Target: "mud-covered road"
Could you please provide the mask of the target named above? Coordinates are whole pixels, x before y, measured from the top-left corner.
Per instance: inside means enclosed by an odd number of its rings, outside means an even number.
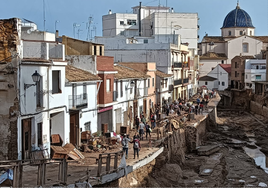
[[[215,145],[219,145],[219,150],[212,154],[207,156],[201,156],[196,153],[188,153],[186,156],[186,161],[184,165],[174,164],[166,164],[160,168],[155,168],[153,172],[147,181],[147,186],[164,186],[168,187],[172,186],[191,187],[207,187],[220,186],[224,187],[251,186],[257,186],[264,187],[268,186],[268,160],[265,154],[268,154],[268,120],[266,120],[260,116],[249,114],[251,113],[228,110],[218,110],[218,116],[217,127],[210,129],[207,133],[207,138],[202,145],[208,146]]]

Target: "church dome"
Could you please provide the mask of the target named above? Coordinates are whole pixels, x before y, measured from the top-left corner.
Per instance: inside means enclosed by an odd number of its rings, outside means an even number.
[[[239,27],[253,27],[254,29],[251,18],[248,13],[239,7],[239,5],[237,5],[236,9],[235,9],[228,13],[229,14],[225,17],[222,28]]]

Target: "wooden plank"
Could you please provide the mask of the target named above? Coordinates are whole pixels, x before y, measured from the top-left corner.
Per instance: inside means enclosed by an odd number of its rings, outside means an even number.
[[[109,173],[110,169],[111,153],[110,155],[109,153],[106,159],[106,173]]]
[[[23,174],[23,170],[22,161],[21,161],[18,163],[19,167],[18,165],[19,169],[19,176],[18,183],[18,187],[22,187],[22,182]]]
[[[98,165],[97,177],[100,177],[102,169],[102,154],[99,154]]]

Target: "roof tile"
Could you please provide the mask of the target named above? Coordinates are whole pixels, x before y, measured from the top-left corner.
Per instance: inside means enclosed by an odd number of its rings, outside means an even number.
[[[66,79],[70,82],[89,81],[102,80],[100,77],[89,72],[75,67],[73,66],[67,65],[65,68],[66,75]]]

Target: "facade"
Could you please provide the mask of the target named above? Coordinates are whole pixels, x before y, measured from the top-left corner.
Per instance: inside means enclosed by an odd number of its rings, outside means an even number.
[[[241,90],[245,88],[245,61],[248,59],[256,59],[252,56],[237,56],[233,58],[231,62],[231,88],[236,89],[237,89]]]
[[[114,101],[117,101],[113,109],[114,125],[116,125],[116,132],[120,134],[120,126],[129,126],[133,128],[135,123],[134,120],[135,117],[140,115],[143,110],[143,100],[147,98],[147,93],[148,89],[144,85],[150,77],[144,73],[117,63],[114,67],[117,72],[115,75],[114,90]]]
[[[86,131],[91,131],[92,133],[97,132],[97,103],[98,89],[97,85],[102,83],[102,81],[100,77],[89,72],[75,67],[68,64],[65,69],[66,73],[66,77],[65,90],[66,93],[65,98],[65,102],[68,106],[69,118],[70,120],[69,127],[66,123],[66,129],[70,129],[70,136],[69,143],[72,143],[74,145],[80,145],[81,137],[81,132]]]
[[[216,78],[209,76],[203,76],[202,78],[201,76],[198,82],[200,87],[207,87],[207,89],[211,90],[219,88],[218,87],[218,83],[217,78]]]
[[[167,74],[174,74],[174,79],[182,80],[181,84],[177,81],[174,85],[173,98],[188,98],[196,92],[197,86],[196,78],[197,76],[196,69],[191,70],[187,63],[192,65],[199,64],[199,58],[197,55],[198,27],[198,17],[197,13],[176,13],[168,7],[163,7],[143,6],[139,6],[133,7],[133,14],[110,13],[103,16],[103,37],[95,37],[96,42],[105,45],[105,54],[114,57],[115,62],[156,62],[157,69]],[[183,63],[187,64],[187,67],[179,67],[174,64],[181,64]],[[189,82],[189,77],[191,77],[191,82]]]
[[[138,101],[139,104],[143,104],[138,106],[140,107],[139,108],[138,113],[139,115],[142,111],[145,117],[148,118],[150,117],[150,113],[154,105],[155,103],[156,105],[156,73],[155,75],[156,69],[156,64],[152,62],[147,62],[149,63],[120,63],[118,64],[132,69],[133,69],[142,73],[148,76],[146,80],[142,81],[145,83],[137,87],[144,90],[143,94]],[[142,105],[142,109],[141,107]]]
[[[230,12],[225,18],[221,30],[221,36],[210,36],[206,35],[203,39],[199,45],[200,65],[200,76],[207,75],[208,71],[209,72],[219,64],[231,64],[232,59],[237,56],[253,56],[258,59],[262,59],[264,56],[264,52],[268,43],[268,36],[255,36],[255,29],[253,25],[250,17],[247,12],[242,9],[237,5],[235,9]]]
[[[266,81],[266,59],[259,60],[249,59],[250,60],[245,60],[245,88],[248,89],[252,89],[254,92],[255,90],[255,82],[261,82]]]
[[[207,74],[207,76],[212,77],[217,79],[218,83],[214,88],[220,91],[222,91],[227,88],[228,88],[231,82],[230,83],[231,69],[231,64],[219,64],[211,71]],[[201,81],[201,85],[198,86],[200,86],[204,85],[203,81],[202,83]]]

